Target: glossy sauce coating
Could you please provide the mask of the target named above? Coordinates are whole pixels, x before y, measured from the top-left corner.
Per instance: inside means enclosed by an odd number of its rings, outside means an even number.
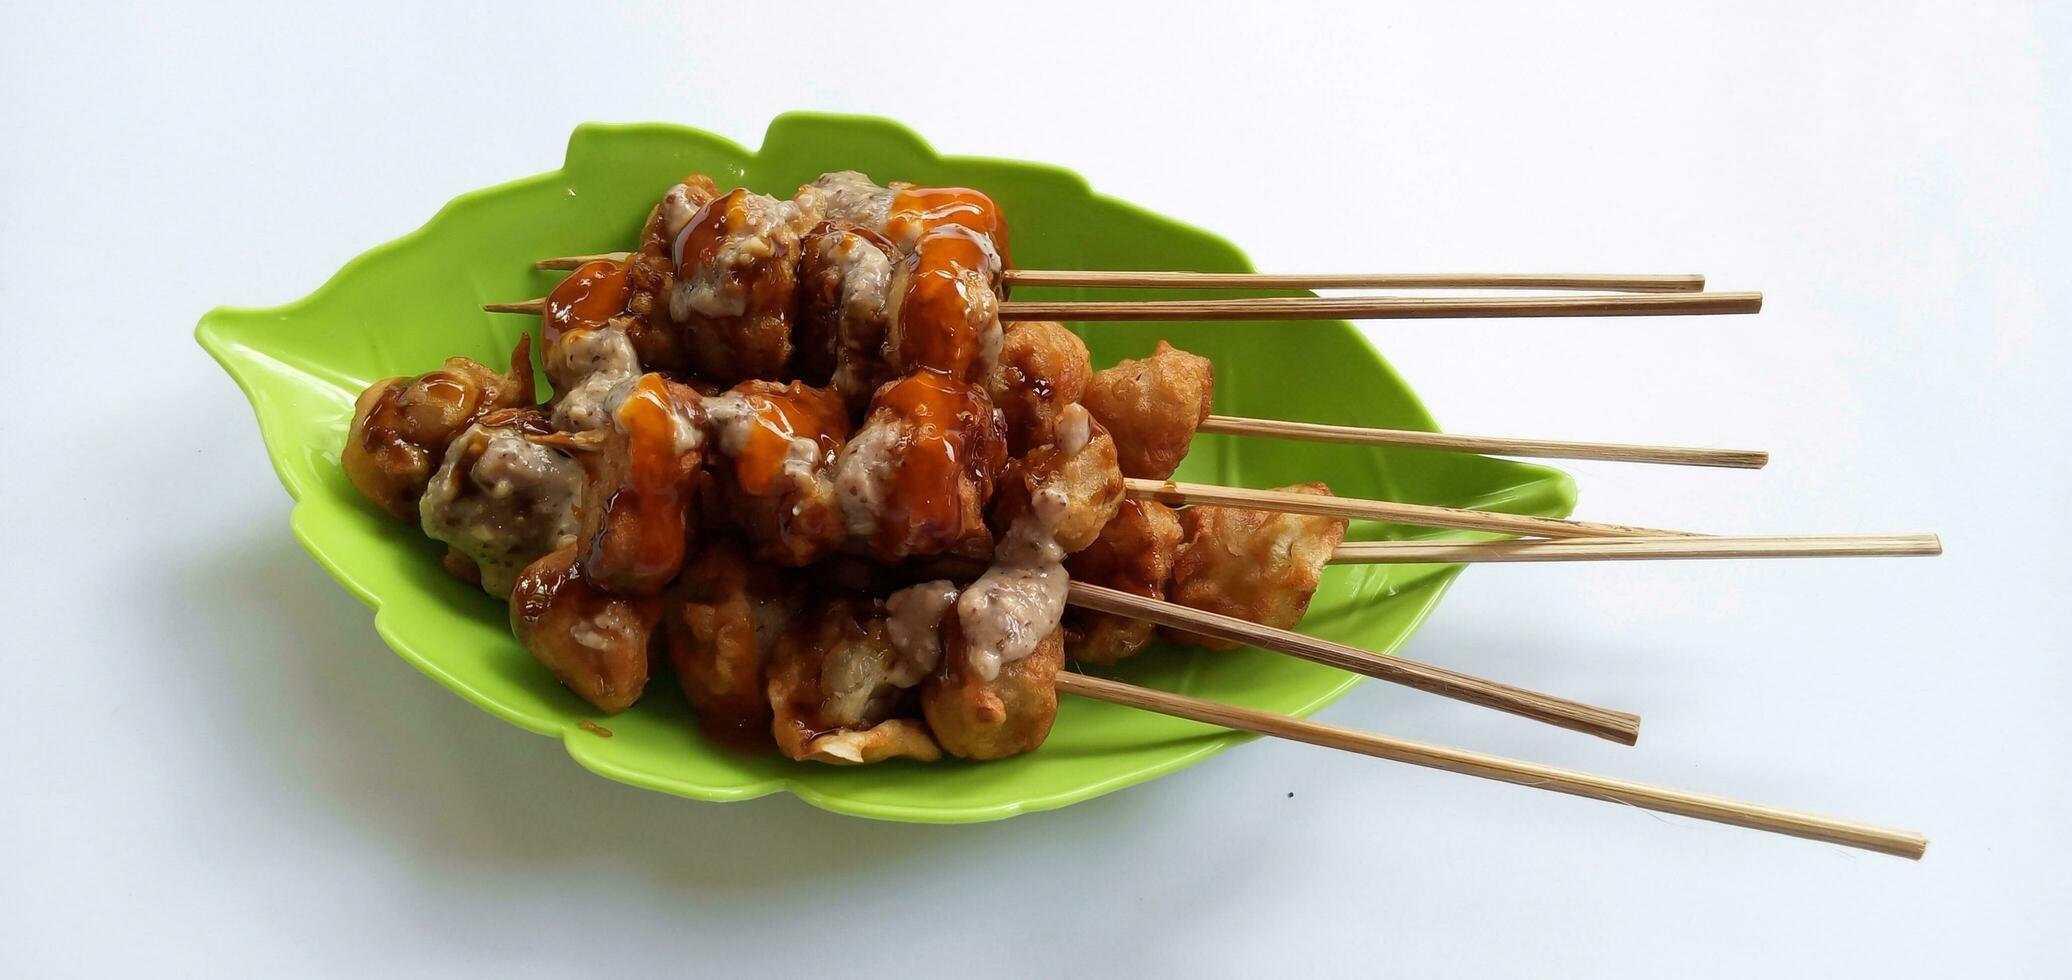
[[[896,240],[909,236],[917,238],[943,227],[958,226],[987,236],[1003,262],[1009,258],[1009,237],[1004,215],[990,196],[969,187],[895,186],[887,229]]]
[[[986,356],[989,332],[994,345],[993,356],[997,357],[998,328],[995,284],[1000,263],[979,234],[958,225],[934,230],[921,239],[910,259],[900,309],[896,349],[890,352],[893,362],[909,370],[929,369],[972,381],[983,380],[991,366]]]
[[[661,611],[658,599],[617,597],[594,588],[582,573],[573,546],[553,552],[532,563],[520,574],[509,600],[510,625],[515,636],[564,686],[607,714],[628,708],[640,697],[648,678],[648,646]]]
[[[867,541],[883,561],[948,551],[969,543],[990,548],[990,534],[983,522],[983,508],[993,493],[995,475],[1005,463],[1005,441],[999,416],[982,389],[932,372],[917,372],[879,390],[863,427],[845,450],[836,475],[853,533],[863,520],[871,523]]]
[[[747,382],[735,389],[750,409],[740,441],[726,446],[733,458],[736,486],[753,495],[770,495],[788,491],[795,482],[790,471],[796,461],[795,452],[799,440],[813,441],[821,448],[817,466],[825,467],[839,450],[851,430],[841,399],[830,391],[796,383],[781,386],[771,382]]]
[[[697,392],[651,372],[633,380],[612,409],[614,436],[602,450],[584,457],[588,476],[584,517],[588,543],[582,559],[586,576],[600,588],[627,595],[652,595],[660,591],[681,567],[688,546],[689,508],[703,447]]]
[[[564,332],[574,329],[601,329],[612,319],[628,312],[631,291],[628,266],[611,260],[598,260],[581,265],[548,294],[543,313],[543,340],[550,347],[556,343]]]

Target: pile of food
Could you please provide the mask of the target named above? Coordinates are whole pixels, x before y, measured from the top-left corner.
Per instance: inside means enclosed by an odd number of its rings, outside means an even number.
[[[1082,340],[1056,322],[1001,320],[1010,237],[999,207],[978,190],[879,184],[847,171],[823,176],[785,200],[689,176],[669,189],[648,217],[637,251],[580,265],[545,300],[540,344],[553,396],[541,402],[526,336],[503,371],[458,356],[427,375],[380,380],[359,398],[341,461],[353,485],[370,501],[446,545],[445,568],[508,603],[513,634],[567,688],[607,714],[628,708],[646,692],[652,659],[665,655],[707,734],[735,748],[834,764],[1012,756],[1041,746],[1056,714],[1055,679],[1066,660],[1109,665],[1148,647],[1160,626],[1065,605],[1068,581],[1085,582],[1282,628],[1299,622],[1346,525],[1342,518],[1209,506],[1173,507],[1125,495],[1124,477],[1166,480],[1185,456],[1213,401],[1210,362],[1161,342],[1151,355],[1095,371]],[[1173,644],[1225,645],[1168,629]],[[1329,495],[1322,483],[1287,490]]]

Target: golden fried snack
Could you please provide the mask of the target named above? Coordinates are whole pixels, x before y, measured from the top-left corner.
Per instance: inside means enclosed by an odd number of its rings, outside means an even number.
[[[577,506],[584,478],[582,466],[561,451],[531,441],[550,432],[547,417],[535,408],[498,410],[484,415],[451,443],[440,466],[420,498],[420,522],[425,535],[450,546],[444,564],[448,571],[500,598],[507,597],[519,572],[543,555],[574,543],[579,525]]]
[[[704,401],[721,461],[716,482],[728,513],[749,538],[758,560],[793,567],[808,566],[841,544],[848,533],[832,474],[833,465],[850,429],[844,401],[831,389],[753,379]]]
[[[651,372],[615,388],[604,404],[611,420],[609,427],[581,436],[541,437],[535,440],[576,450],[585,473],[579,538],[584,576],[598,588],[621,595],[650,596],[658,594],[682,567],[689,543],[691,509],[705,450],[704,416],[697,391]]]
[[[1125,488],[1118,464],[1116,443],[1105,430],[1077,405],[1067,405],[1054,431],[1058,441],[1040,444],[1023,456],[1010,462],[1000,481],[993,508],[994,525],[1004,542],[1017,520],[1029,515],[1055,544],[1056,560],[1090,546],[1116,514],[1124,499]]]
[[[1056,322],[1019,321],[1006,324],[997,369],[987,382],[989,394],[1006,419],[1010,454],[1021,456],[1036,446],[1052,442],[1058,418],[1065,409],[1083,399],[1093,372],[1085,342]]]
[[[773,569],[749,561],[739,546],[721,537],[707,543],[697,557],[690,561],[665,597],[664,627],[667,649],[684,692],[698,714],[701,729],[714,740],[736,750],[752,752],[771,748],[772,708],[765,689],[763,670],[779,637],[800,606],[800,594]]]
[[[632,705],[641,695],[649,675],[649,643],[662,609],[659,599],[614,596],[595,589],[584,579],[573,545],[548,554],[524,569],[510,595],[509,612],[513,634],[562,684],[604,713],[614,713]]]
[[[1293,628],[1304,615],[1327,562],[1343,539],[1347,523],[1345,519],[1226,507],[1199,506],[1182,509],[1178,515],[1185,537],[1175,560],[1169,598],[1175,603],[1281,628]],[[1169,639],[1216,649],[1231,649],[1240,645],[1167,629]],[[1321,482],[1279,488],[1288,492],[1330,495],[1330,489]]]
[[[793,759],[839,764],[866,764],[901,757],[933,762],[941,753],[925,727],[910,715],[911,686],[918,678],[901,669],[901,655],[889,637],[884,613],[862,600],[840,599],[825,602],[782,634],[770,658],[766,691],[774,717],[771,731],[781,752]]]
[[[671,317],[683,326],[682,342],[691,368],[712,381],[729,384],[752,378],[776,379],[784,370],[792,354],[791,325],[796,306],[795,280],[803,218],[796,204],[737,188],[701,207],[674,242],[675,273],[669,308]]]
[[[886,359],[894,372],[935,371],[972,383],[982,383],[996,368],[1003,340],[998,315],[1004,263],[986,234],[958,224],[945,224],[927,232],[895,269],[892,291],[898,295],[897,315],[892,318],[885,342]]]
[[[1152,356],[1138,360],[1125,360],[1094,374],[1081,402],[1116,439],[1122,472],[1128,477],[1157,480],[1169,479],[1187,453],[1196,429],[1210,413],[1213,388],[1213,366],[1207,358],[1184,352],[1161,340]]]
[[[1070,556],[1065,563],[1071,579],[1155,599],[1164,599],[1184,532],[1175,510],[1152,500],[1125,500],[1091,546]],[[1102,665],[1116,663],[1147,646],[1156,632],[1154,623],[1074,607],[1066,612],[1066,655],[1079,662]]]
[[[658,371],[680,371],[689,367],[682,343],[681,330],[672,320],[669,307],[676,277],[675,242],[699,211],[721,195],[710,177],[693,173],[672,187],[648,216],[639,248],[627,261],[626,270],[629,293],[624,307],[632,319],[622,324],[643,367]]]
[[[884,342],[892,317],[890,287],[898,251],[880,234],[847,220],[828,220],[816,225],[802,240],[798,274],[799,306],[794,332],[794,373],[809,384],[833,386],[851,404],[862,406],[877,388],[894,377],[884,359]]]
[[[1044,742],[1058,710],[1054,680],[1063,663],[1063,630],[1054,627],[1028,656],[1001,665],[996,675],[986,680],[975,667],[957,616],[949,616],[943,622],[944,655],[939,668],[922,687],[921,707],[936,741],[945,750],[961,758],[976,760],[998,759],[1034,750]]]
[[[449,358],[441,369],[414,378],[396,377],[374,383],[360,395],[340,460],[346,476],[362,495],[399,520],[415,523],[419,520],[418,499],[441,462],[449,444],[480,416],[499,409],[528,408],[535,403],[534,380],[529,358],[530,338],[521,336],[512,354],[509,371],[501,375],[466,357]]]
[[[1000,415],[981,388],[925,370],[884,386],[875,394],[863,424],[840,452],[835,465],[835,486],[851,541],[886,562],[949,552],[973,556],[990,555],[993,538],[984,521],[984,510],[994,491],[995,475],[1006,461],[1006,448]]]

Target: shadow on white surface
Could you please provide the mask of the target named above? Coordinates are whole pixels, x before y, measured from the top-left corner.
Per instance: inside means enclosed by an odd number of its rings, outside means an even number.
[[[165,619],[230,625],[244,635],[194,644],[187,689],[167,692],[196,726],[214,726],[222,744],[243,758],[225,770],[243,774],[257,795],[289,795],[295,804],[366,834],[390,839],[425,877],[472,876],[499,865],[550,874],[579,868],[647,882],[662,895],[716,897],[775,893],[803,885],[834,888],[885,865],[963,861],[971,851],[1010,848],[1028,820],[1075,824],[1085,832],[1135,824],[1148,827],[1142,792],[1124,793],[1063,811],[999,823],[952,827],[895,824],[834,815],[781,795],[730,805],[691,801],[629,787],[592,775],[567,757],[558,742],[513,728],[461,700],[396,657],[374,636],[370,611],[330,581],[281,528],[268,525],[197,559],[165,599]],[[276,640],[277,657],[249,660],[262,635]]]

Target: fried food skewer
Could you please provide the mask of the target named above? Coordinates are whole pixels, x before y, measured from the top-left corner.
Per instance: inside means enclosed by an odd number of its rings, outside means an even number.
[[[1008,286],[1064,286],[1182,288],[1304,288],[1449,289],[1472,288],[1572,290],[1647,293],[1686,293],[1703,291],[1706,277],[1698,274],[1492,273],[1380,273],[1310,274],[1228,273],[1149,270],[1047,270],[1007,269],[1002,273]],[[536,261],[535,267],[542,270],[573,270],[590,261],[626,262],[631,252],[611,252],[588,255],[554,257]]]
[[[1167,481],[1124,478],[1127,496],[1177,506],[1202,504],[1289,513],[1381,521],[1425,527],[1487,531],[1533,537],[1570,538],[1637,538],[1702,537],[1695,532],[1673,531],[1427,505]]]
[[[1852,536],[1777,536],[1638,538],[1472,541],[1396,541],[1344,542],[1331,556],[1329,564],[1468,563],[1782,558],[1801,557],[1901,557],[1941,555],[1943,546],[1935,534]]]
[[[1058,691],[1225,728],[1272,736],[1405,763],[1703,820],[1842,845],[1917,860],[1924,856],[1928,840],[1921,834],[1730,800],[1397,738],[1132,685],[1066,671],[1055,678]]]
[[[1228,616],[1076,581],[1067,587],[1067,603],[1101,612],[1141,619],[1220,640],[1257,646],[1435,694],[1630,745],[1637,743],[1640,719],[1637,715],[1596,707],[1401,658],[1377,655],[1351,646]]]
[[[1340,444],[1401,447],[1466,452],[1490,455],[1592,460],[1730,468],[1759,469],[1767,465],[1770,455],[1765,451],[1660,446],[1456,435],[1447,433],[1210,415],[1197,427],[1196,432],[1265,437]]]

